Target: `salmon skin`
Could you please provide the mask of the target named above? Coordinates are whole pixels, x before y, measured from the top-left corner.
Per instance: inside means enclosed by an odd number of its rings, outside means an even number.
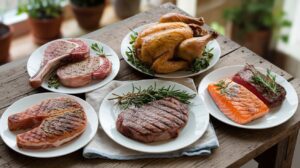
[[[208,84],[208,91],[210,95],[220,110],[222,112],[229,118],[233,121],[239,124],[246,124],[254,120],[263,116],[269,112],[269,109],[266,104],[258,98],[251,92],[243,86],[232,81],[228,79],[222,80],[216,83]]]
[[[71,98],[67,97],[59,97],[45,100],[40,103],[33,106],[29,108],[22,112],[12,115],[8,117],[8,126],[11,131],[28,129],[32,129],[25,132],[17,135],[17,146],[21,148],[32,149],[43,149],[52,147],[56,147],[61,145],[72,140],[84,132],[87,124],[87,121],[85,113],[81,105],[76,101]]]

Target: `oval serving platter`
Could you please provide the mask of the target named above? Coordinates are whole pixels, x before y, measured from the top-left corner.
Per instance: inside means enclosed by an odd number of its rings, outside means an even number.
[[[143,25],[134,29],[125,36],[122,41],[121,46],[121,54],[124,59],[130,66],[139,71],[143,73],[148,75],[157,77],[162,78],[181,78],[195,76],[200,74],[206,71],[211,68],[219,61],[221,54],[221,50],[220,46],[217,41],[218,40],[213,40],[209,42],[206,46],[206,48],[210,49],[213,48],[212,51],[213,57],[210,61],[210,63],[208,67],[204,69],[194,73],[191,71],[179,71],[171,73],[165,74],[160,74],[156,73],[152,75],[152,74],[147,73],[138,68],[129,61],[128,62],[128,57],[126,53],[127,52],[129,51],[129,48],[132,48],[132,45],[130,44],[131,38],[130,36],[134,33],[132,32],[140,32],[146,28],[156,23],[151,23],[149,24]]]

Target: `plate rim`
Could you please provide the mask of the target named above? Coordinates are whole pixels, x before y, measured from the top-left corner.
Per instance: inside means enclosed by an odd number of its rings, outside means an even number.
[[[66,153],[64,149],[60,154],[54,154],[46,156],[42,155],[34,154],[33,155],[19,149],[14,147],[7,144],[7,138],[4,138],[4,131],[3,125],[0,125],[0,135],[5,145],[14,151],[25,156],[28,156],[34,158],[54,158],[67,155],[76,151],[77,151],[87,145],[93,138],[96,134],[98,129],[98,120],[94,123],[88,120],[88,124],[87,123],[87,128],[90,124],[92,131],[89,138],[85,142],[80,145],[74,146],[74,149],[71,150],[67,152]],[[1,124],[2,122],[5,118],[8,118],[9,114],[7,114],[7,117],[3,118],[3,115],[6,114],[9,109],[10,108],[18,102],[24,101],[24,99],[32,99],[32,97],[45,95],[44,96],[46,97],[44,99],[37,101],[39,102],[43,100],[49,99],[48,95],[52,95],[53,97],[60,97],[62,96],[74,98],[78,103],[83,103],[90,109],[93,111],[85,112],[88,119],[88,117],[87,113],[92,113],[89,115],[94,115],[93,117],[97,116],[97,114],[93,107],[86,101],[80,98],[75,96],[62,93],[46,92],[42,92],[44,93],[38,93],[26,96],[19,99],[9,106],[3,113],[0,119]],[[59,146],[54,148],[50,148],[48,149],[53,149],[64,148],[63,146]],[[80,137],[76,137],[74,140],[78,138]],[[73,140],[69,142],[71,144]],[[37,104],[35,103],[30,106]],[[81,136],[86,130],[80,135]],[[42,151],[38,150],[40,151],[38,152],[44,152]],[[47,151],[43,151],[46,152],[47,154]],[[16,144],[16,139],[15,142]]]
[[[131,33],[131,31],[124,36],[121,42],[120,48],[120,52],[122,57],[128,65],[129,65],[134,69],[140,72],[149,76],[155,77],[168,79],[177,78],[183,78],[196,76],[210,69],[216,65],[219,61],[222,55],[222,51],[219,42],[215,39],[210,41],[217,44],[217,48],[216,50],[220,52],[220,55],[218,55],[215,63],[214,64],[210,64],[210,67],[207,68],[199,71],[195,73],[190,72],[192,73],[185,75],[169,76],[166,74],[162,74],[154,73],[154,75],[149,74],[144,72],[133,65],[127,60],[127,56],[125,55],[126,51],[125,49],[123,52],[123,45],[126,46],[124,45],[128,46],[128,43],[127,45],[126,40],[130,37]],[[152,23],[143,24],[139,26],[134,28],[133,31],[134,31],[137,29],[141,29],[148,26],[152,25],[159,22],[150,22]],[[190,71],[185,71],[188,72]],[[180,72],[179,70],[178,72]],[[182,72],[184,72],[183,70]]]
[[[261,130],[271,128],[273,128],[282,124],[286,122],[293,117],[297,110],[298,106],[298,103],[295,108],[292,112],[291,116],[288,117],[283,120],[282,121],[275,124],[269,125],[271,126],[266,126],[256,127],[239,124],[234,122],[229,119],[230,121],[223,120],[213,114],[213,112],[209,111],[210,115],[211,115],[216,119],[221,122],[228,125],[239,128],[253,130]],[[225,69],[241,68],[241,69],[246,65],[240,64],[236,65],[225,66],[214,70],[209,73],[202,78],[201,81],[198,86],[198,94],[204,97],[205,97],[205,93],[203,92],[207,89],[202,90],[203,81],[206,77],[207,78],[214,73],[218,72],[216,71],[221,71]],[[273,71],[270,72],[283,79],[286,84],[287,82],[288,87],[290,87],[291,88],[293,93],[296,93],[295,89],[287,80],[275,72]],[[266,69],[258,66],[255,66],[256,69],[264,70]],[[299,102],[299,100],[298,95],[296,94],[296,97]],[[222,114],[227,118],[219,109],[218,112],[220,112]],[[205,100],[204,103],[208,106],[210,106],[205,103]]]
[[[116,61],[112,64],[112,68],[116,67],[116,73],[114,74],[110,73],[112,74],[112,79],[101,85],[100,86],[101,81],[90,86],[96,85],[100,85],[96,87],[89,89],[85,89],[83,88],[87,86],[84,86],[76,88],[66,87],[69,89],[73,90],[80,89],[84,89],[80,91],[69,91],[54,89],[48,88],[47,86],[43,86],[43,83],[42,84],[40,87],[41,87],[49,91],[57,93],[72,94],[80,94],[92,91],[100,88],[104,86],[110,82],[118,75],[120,68],[120,59],[118,55],[115,50],[114,50],[108,45],[107,44],[97,40],[87,38],[77,37],[74,38],[62,38],[50,41],[40,46],[31,53],[27,61],[26,66],[27,74],[28,74],[30,78],[31,76],[29,73],[29,60],[31,60],[34,55],[33,54],[39,50],[41,50],[48,45],[53,42],[61,40],[75,39],[79,39],[84,41],[86,42],[88,41],[95,42],[102,45],[106,47],[110,50],[112,51],[112,56],[117,58],[118,61]],[[43,52],[42,50],[41,52]]]
[[[184,148],[194,143],[204,135],[209,125],[210,121],[210,116],[208,111],[206,109],[205,112],[205,117],[207,117],[204,124],[205,124],[203,130],[198,136],[198,138],[196,138],[191,142],[180,147],[175,149],[169,150],[152,151],[142,150],[132,147],[129,145],[125,145],[121,143],[114,139],[115,138],[111,136],[108,130],[104,129],[103,124],[101,121],[101,115],[102,117],[101,110],[103,107],[103,105],[102,105],[104,101],[102,101],[98,113],[98,119],[101,126],[107,136],[116,143],[128,149],[130,149],[136,151],[147,153],[157,154],[160,153],[165,153],[179,150]],[[172,81],[163,80],[157,79],[143,79],[145,80],[131,81],[131,82],[120,86],[114,89],[107,94],[103,100],[106,100],[110,94],[121,87],[125,87],[134,83],[159,81],[166,82],[175,83],[176,85],[180,85],[185,88],[195,93],[198,98],[202,100],[204,106],[206,106],[203,99],[199,94],[198,96],[197,92],[182,84]],[[118,133],[120,134],[123,136],[125,136],[121,134],[122,133]],[[177,135],[180,136],[180,135],[181,134]]]

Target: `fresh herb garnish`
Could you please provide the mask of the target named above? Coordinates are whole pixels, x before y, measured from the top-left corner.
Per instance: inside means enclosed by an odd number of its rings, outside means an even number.
[[[52,72],[50,75],[49,79],[48,80],[48,88],[53,88],[58,89],[60,85],[58,77],[55,72]]]
[[[93,43],[91,46],[91,48],[95,51],[97,55],[102,56],[110,56],[112,55],[105,54],[104,51],[103,46],[99,46],[97,43]]]
[[[212,52],[214,48],[211,48],[208,50],[205,48],[202,54],[202,57],[198,58],[196,58],[192,66],[191,72],[192,71],[194,73],[204,69],[208,67],[210,63],[210,61],[213,57],[213,53]]]
[[[275,94],[279,93],[278,92],[276,80],[276,76],[271,74],[271,73],[270,69],[267,69],[267,73],[266,76],[265,76],[259,72],[255,70],[251,69],[250,69],[253,74],[252,79],[252,81],[256,84],[260,85],[266,88]]]
[[[221,94],[227,93],[227,89],[229,85],[232,81],[228,82],[223,81],[225,80],[220,80],[218,83],[214,84],[217,88],[217,90],[219,90]]]
[[[173,97],[177,99],[183,103],[188,104],[190,103],[190,99],[194,98],[197,94],[190,94],[185,91],[175,89],[175,86],[162,87],[158,88],[156,87],[156,83],[152,85],[145,89],[132,85],[132,91],[122,95],[112,94],[116,97],[114,97],[107,100],[117,100],[117,104],[119,105],[121,109],[126,109],[132,106],[139,107],[145,104],[153,101],[162,99],[166,97]]]
[[[137,68],[146,73],[152,76],[154,75],[153,69],[152,71],[150,68],[150,67],[141,62],[137,57],[136,59],[136,51],[134,45],[135,42],[137,38],[138,34],[137,32],[133,31],[132,30],[132,34],[130,36],[130,41],[131,47],[128,47],[128,51],[127,49],[126,54],[128,58],[127,60]]]

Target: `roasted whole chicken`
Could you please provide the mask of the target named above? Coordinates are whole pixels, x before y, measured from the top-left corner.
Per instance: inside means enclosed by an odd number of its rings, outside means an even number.
[[[134,44],[135,49],[137,54],[136,55],[139,60],[145,64],[149,65],[154,72],[159,73],[169,73],[181,70],[188,69],[195,59],[202,56],[202,53],[207,43],[211,40],[217,38],[218,34],[214,32],[208,32],[200,26],[204,25],[204,18],[194,18],[186,16],[181,14],[175,13],[169,13],[161,16],[159,23],[154,24],[140,32]]]

